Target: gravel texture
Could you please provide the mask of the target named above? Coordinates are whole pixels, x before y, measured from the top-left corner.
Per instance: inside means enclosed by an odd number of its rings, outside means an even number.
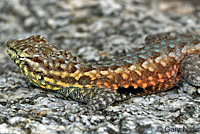
[[[144,39],[148,34],[152,34],[164,32],[193,33],[200,33],[200,2],[193,0],[98,0],[29,0],[1,0],[0,3],[0,133],[71,133],[75,134],[84,133],[97,134],[120,133],[124,134],[135,133],[153,133],[157,134],[162,133],[187,133],[186,132],[196,133],[200,132],[200,89],[189,85],[183,81],[176,87],[168,91],[156,94],[140,97],[132,98],[128,101],[117,103],[102,111],[94,111],[90,114],[68,114],[70,109],[79,107],[82,105],[74,101],[67,100],[60,95],[30,85],[30,84],[11,60],[6,53],[4,43],[10,39],[18,38],[19,39],[26,38],[32,35],[40,34],[47,38],[50,43],[61,49],[67,50],[76,55],[82,60],[87,61],[95,61],[108,58],[128,52],[133,49],[144,45]]]

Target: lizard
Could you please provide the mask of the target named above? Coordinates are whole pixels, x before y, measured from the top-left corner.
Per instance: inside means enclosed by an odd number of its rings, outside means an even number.
[[[172,88],[179,82],[182,77],[191,84],[199,86],[200,84],[197,79],[191,80],[191,78],[195,78],[195,71],[185,65],[189,63],[192,56],[200,53],[200,35],[188,34],[177,34],[173,36],[168,33],[162,33],[160,34],[150,35],[145,38],[145,45],[141,48],[135,49],[128,53],[116,57],[112,59],[96,61],[97,62],[81,62],[74,56],[71,53],[64,50],[60,50],[54,46],[48,43],[47,39],[40,35],[34,35],[25,39],[19,40],[16,39],[10,40],[6,43],[6,49],[9,56],[19,68],[23,74],[27,77],[31,84],[41,88],[52,90],[65,96],[73,100],[86,104],[81,110],[100,110],[104,109],[116,101],[121,101],[129,98],[133,96],[138,96],[147,95],[167,90]],[[129,90],[132,93],[125,93]]]

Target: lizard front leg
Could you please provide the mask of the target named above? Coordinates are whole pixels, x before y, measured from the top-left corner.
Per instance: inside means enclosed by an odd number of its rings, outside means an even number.
[[[57,92],[73,100],[83,103],[87,104],[87,105],[82,107],[83,112],[84,111],[93,110],[100,110],[104,109],[108,106],[115,102],[116,99],[115,94],[108,89],[104,88],[92,87],[94,88],[82,88],[70,87],[72,88],[67,88],[59,90]]]

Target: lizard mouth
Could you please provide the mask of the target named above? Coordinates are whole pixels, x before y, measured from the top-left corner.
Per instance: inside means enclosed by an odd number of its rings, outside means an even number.
[[[9,55],[10,56],[12,60],[20,58],[19,57],[19,55],[18,55],[16,50],[14,49],[12,49],[14,48],[9,45],[11,45],[10,42],[7,42],[6,45],[6,50]]]
[[[20,62],[24,60],[24,58],[28,58],[24,55],[22,55],[19,53],[20,51],[19,52],[17,48],[20,46],[16,46],[15,41],[13,40],[9,41],[6,43],[6,50],[11,59],[15,62],[14,63],[18,65],[20,63],[22,63]]]

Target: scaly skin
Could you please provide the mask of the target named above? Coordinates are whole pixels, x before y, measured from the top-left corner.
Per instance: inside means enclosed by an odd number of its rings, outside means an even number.
[[[200,35],[180,35],[172,36],[164,33],[146,37],[146,44],[143,48],[137,49],[124,55],[109,60],[94,62],[79,62],[71,53],[58,49],[54,46],[49,44],[45,38],[39,35],[32,36],[26,39],[20,40],[11,40],[6,43],[6,48],[7,52],[11,58],[33,85],[43,88],[54,90],[74,100],[87,104],[86,109],[90,109],[97,110],[106,108],[109,105],[116,101],[127,98],[133,95],[145,95],[167,90],[175,86],[182,76],[179,69],[182,59],[188,55],[200,53]],[[128,94],[118,93],[128,91],[132,94]]]

